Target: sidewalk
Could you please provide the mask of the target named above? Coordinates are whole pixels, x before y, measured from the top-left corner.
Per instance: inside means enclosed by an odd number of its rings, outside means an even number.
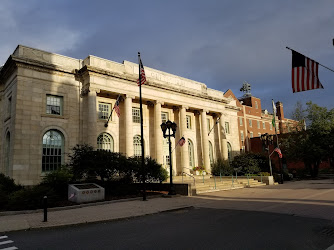
[[[117,220],[135,217],[193,207],[201,208],[224,209],[256,211],[286,214],[297,216],[316,218],[330,220],[334,222],[334,180],[311,180],[307,181],[286,182],[281,185],[239,189],[227,191],[221,191],[189,197],[183,196],[177,196],[168,198],[149,196],[145,202],[140,198],[105,202],[66,208],[58,208],[48,209],[48,222],[43,222],[43,211],[29,212],[22,211],[11,214],[11,212],[0,213],[0,233],[3,232],[71,225],[96,222]]]
[[[91,204],[90,206],[68,209],[61,208],[48,210],[48,222],[43,222],[43,211],[34,212],[26,211],[28,212],[22,211],[22,213],[8,214],[11,212],[0,213],[0,233],[3,232],[41,228],[64,226],[87,223],[125,219],[168,211],[186,208],[188,208],[194,205],[195,200],[184,196],[177,196],[172,198],[154,197],[148,197],[146,202],[141,199],[131,199],[123,201],[122,200],[114,202],[105,202],[102,204]]]

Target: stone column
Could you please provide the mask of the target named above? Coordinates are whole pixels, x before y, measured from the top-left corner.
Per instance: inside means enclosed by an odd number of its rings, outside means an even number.
[[[206,110],[202,110],[201,113],[201,129],[202,145],[203,149],[202,147],[204,166],[206,171],[211,172],[211,167],[210,163],[209,150],[208,133],[207,128],[207,118],[206,114],[207,112]]]
[[[161,105],[163,105],[163,103],[159,101],[155,101],[154,112],[154,121],[155,149],[155,156],[158,163],[162,164],[163,162],[163,134],[160,126],[162,122],[161,117]]]
[[[132,100],[135,97],[127,95],[126,94],[124,102],[125,112],[125,118],[124,122],[125,132],[125,152],[127,156],[133,156],[133,131],[132,112]]]
[[[92,146],[95,150],[97,146],[97,98],[97,94],[99,90],[100,89],[90,88],[88,93],[87,94],[87,143]]]
[[[223,160],[227,160],[228,158],[227,139],[226,138],[225,126],[224,113],[221,113],[220,116],[220,128],[221,142],[221,146],[222,158]]]
[[[185,137],[186,141],[185,145],[181,147],[181,159],[182,171],[186,173],[190,173],[189,166],[188,144],[188,139],[186,136],[186,111],[187,107],[183,106],[181,106],[180,109],[180,122],[179,126],[180,130],[180,135]]]

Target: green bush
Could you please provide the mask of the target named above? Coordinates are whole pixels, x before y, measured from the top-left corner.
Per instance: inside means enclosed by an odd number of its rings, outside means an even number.
[[[241,154],[237,156],[235,156],[232,162],[233,169],[234,168],[241,168],[241,173],[246,174],[252,174],[260,172],[261,170],[260,166],[261,166],[264,164],[262,159],[263,158],[258,155],[260,154],[249,153],[245,153],[247,154]]]
[[[22,189],[23,187],[20,185],[15,184],[14,179],[11,178],[7,176],[2,173],[0,173],[0,190],[4,192],[5,194],[9,194],[18,190]]]
[[[49,207],[54,206],[60,199],[60,198],[55,192],[52,188],[46,186],[40,185],[30,188],[26,188],[13,192],[9,197],[8,201],[7,206],[6,205],[7,210],[25,210],[42,208],[43,206],[43,197],[46,196],[48,197],[48,205]]]
[[[57,170],[47,173],[42,182],[41,185],[46,186],[52,188],[55,192],[63,197],[66,197],[67,195],[68,188],[68,184],[72,181],[73,177],[72,171],[67,167],[66,166],[62,166],[62,167],[57,169]]]
[[[217,176],[223,175],[226,176],[226,175],[228,176],[232,174],[233,173],[233,169],[228,160],[223,160],[219,158],[211,165],[211,171],[212,175]]]

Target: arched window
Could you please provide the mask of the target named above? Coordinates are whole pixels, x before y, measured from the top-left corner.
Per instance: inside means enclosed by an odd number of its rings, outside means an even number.
[[[107,133],[102,133],[98,136],[97,141],[97,149],[103,150],[107,150],[113,152],[114,150],[114,143],[113,139],[111,135]]]
[[[213,163],[213,146],[210,140],[209,142],[209,151],[210,165],[214,164]]]
[[[136,134],[133,138],[133,142],[134,156],[140,157],[142,155],[141,142],[141,136],[137,135]]]
[[[195,167],[194,154],[194,147],[192,142],[189,138],[188,140],[188,146],[189,162],[189,167],[191,168]]]
[[[42,171],[45,172],[53,171],[60,167],[63,162],[64,146],[64,138],[61,132],[57,130],[49,130],[44,134],[43,139],[43,146],[42,167]]]
[[[9,175],[9,167],[10,151],[10,132],[7,132],[6,137],[5,152],[5,164],[6,174]]]
[[[227,143],[228,155],[228,159],[231,163],[232,159],[232,148],[230,143],[228,141]]]

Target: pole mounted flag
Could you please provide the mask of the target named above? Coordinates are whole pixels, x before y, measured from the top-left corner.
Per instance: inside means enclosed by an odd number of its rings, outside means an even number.
[[[285,47],[292,51],[292,87],[293,93],[305,91],[316,89],[322,89],[324,88],[319,79],[318,72],[319,65],[325,68],[334,72],[333,70],[311,59],[288,47]]]
[[[280,149],[277,147],[273,150],[278,153],[280,159],[281,157],[282,159],[282,154]]]
[[[137,81],[137,85],[139,86],[145,84],[146,80],[146,77],[143,64],[140,57],[140,53],[139,56],[139,79]]]

